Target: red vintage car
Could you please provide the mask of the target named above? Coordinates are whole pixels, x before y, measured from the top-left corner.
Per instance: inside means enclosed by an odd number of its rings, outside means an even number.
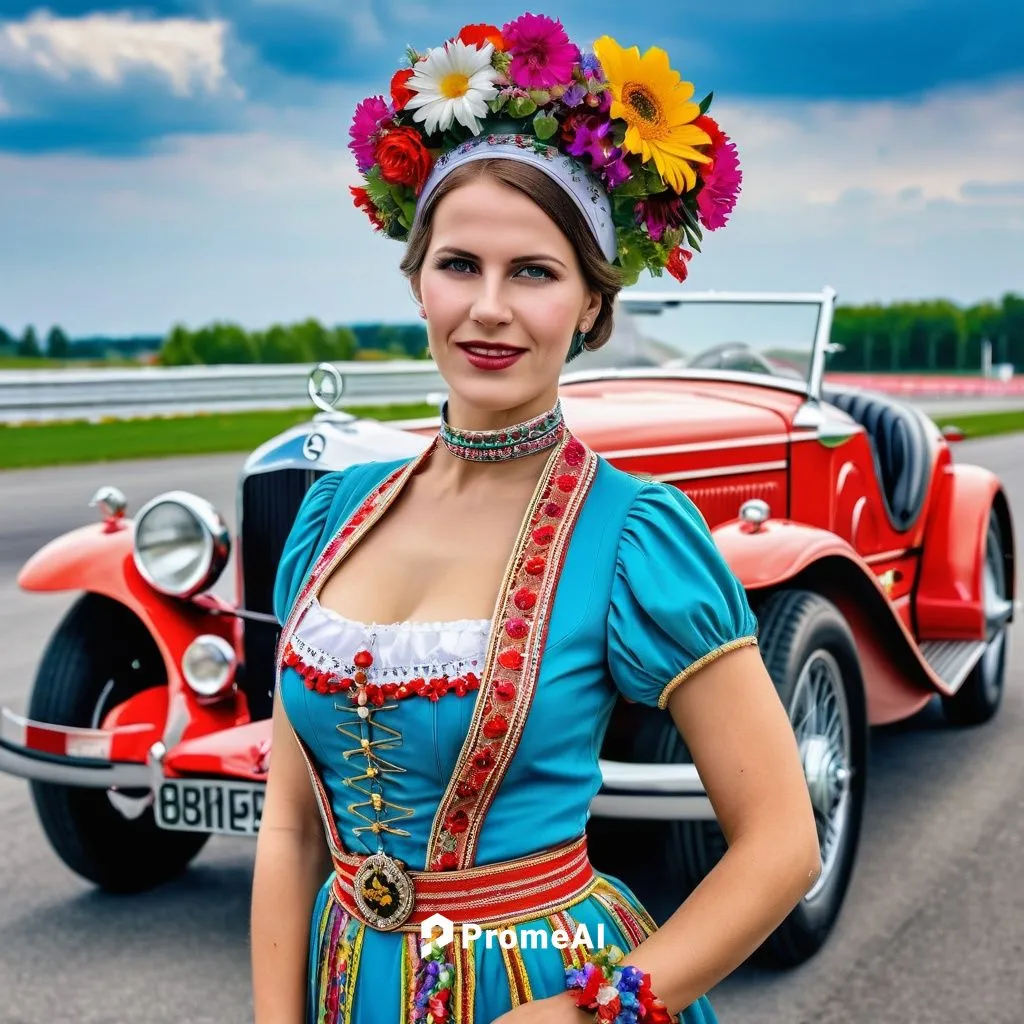
[[[953,462],[948,440],[921,412],[889,398],[825,382],[834,292],[789,295],[633,293],[622,298],[615,340],[565,377],[561,395],[567,422],[587,444],[626,471],[679,486],[696,502],[759,617],[761,651],[797,735],[819,829],[823,868],[820,879],[765,946],[778,962],[797,964],[821,948],[837,918],[854,866],[865,797],[868,727],[909,717],[938,695],[952,726],[984,723],[1000,706],[1014,603],[1014,546],[1007,497],[990,471]],[[317,476],[362,461],[412,456],[422,450],[438,421],[383,424],[337,412],[323,394],[344,384],[335,368],[322,366],[311,394],[322,409],[310,422],[266,442],[245,463],[238,486],[237,601],[227,601],[210,591],[229,562],[231,536],[218,512],[200,496],[174,490],[154,498],[127,520],[122,495],[111,487],[97,497],[104,519],[52,541],[25,564],[18,581],[26,591],[82,591],[43,653],[25,718],[4,710],[0,719],[0,769],[27,778],[46,836],[68,867],[106,890],[133,891],[155,885],[182,871],[213,833],[256,834],[270,752],[270,715],[278,625],[270,607],[276,563],[301,499]],[[602,748],[603,789],[592,806],[594,862],[628,818],[653,832],[661,886],[682,899],[722,855],[726,843],[685,745],[667,714],[621,702]]]

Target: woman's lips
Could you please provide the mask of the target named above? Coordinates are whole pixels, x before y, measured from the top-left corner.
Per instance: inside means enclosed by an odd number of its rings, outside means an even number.
[[[463,351],[471,365],[479,369],[494,371],[504,369],[512,365],[524,354],[526,350],[504,346],[464,343],[460,343],[457,347]]]

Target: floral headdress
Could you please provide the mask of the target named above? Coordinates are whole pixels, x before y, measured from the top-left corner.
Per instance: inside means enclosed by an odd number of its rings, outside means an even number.
[[[642,57],[637,47],[625,49],[607,35],[595,41],[592,52],[583,52],[569,40],[560,22],[543,15],[525,14],[500,28],[484,24],[465,26],[457,36],[424,53],[408,50],[409,65],[397,71],[391,80],[391,100],[373,96],[358,105],[350,131],[350,146],[366,185],[352,188],[355,205],[366,212],[374,227],[393,239],[407,240],[419,208],[447,172],[467,160],[498,156],[531,161],[558,180],[579,204],[607,258],[620,267],[625,285],[634,283],[644,269],[659,277],[665,268],[680,281],[685,280],[692,250],[700,251],[702,231],[722,228],[733,210],[742,181],[736,147],[707,113],[712,97],[692,103],[693,87],[671,68],[666,52],[653,46]]]

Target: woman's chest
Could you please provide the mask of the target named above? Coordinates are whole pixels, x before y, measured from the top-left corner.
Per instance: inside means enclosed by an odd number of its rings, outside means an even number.
[[[321,604],[358,620],[384,622],[427,622],[491,617],[511,553],[520,531],[522,503],[509,502],[463,507],[458,500],[430,501],[411,495],[402,497],[345,556],[322,585],[319,595]]]

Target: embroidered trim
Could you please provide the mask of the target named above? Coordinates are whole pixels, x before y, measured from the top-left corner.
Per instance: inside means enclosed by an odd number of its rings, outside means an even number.
[[[522,1004],[532,1001],[533,997],[529,979],[521,952],[517,945],[509,948],[499,944],[508,978],[511,1003],[513,1009]]]
[[[428,846],[427,864],[434,870],[460,870],[473,864],[484,819],[518,746],[536,687],[556,586],[575,524],[596,472],[598,458],[567,431],[547,462],[522,523],[497,600],[482,679],[472,719],[449,784],[435,815]]]
[[[348,665],[295,636],[286,646],[283,656],[284,665],[295,670],[302,679],[307,689],[322,695],[348,694],[349,699],[357,703],[359,692],[366,692],[366,705],[381,708],[387,699],[401,700],[419,696],[435,701],[451,692],[460,697],[479,689],[480,679],[473,671],[457,671],[473,663],[474,659],[460,659],[434,665],[415,667],[422,670],[437,668],[442,674],[378,683],[365,682],[365,672],[356,664]],[[396,673],[402,670],[390,668],[379,674]],[[454,672],[445,672],[450,667]]]
[[[577,921],[566,909],[548,916],[547,923],[552,932],[561,931],[568,935],[574,935],[577,927]],[[578,947],[567,945],[560,949],[564,968],[582,969],[584,959]]]
[[[457,942],[455,952],[455,1010],[454,1020],[460,1024],[474,1024],[475,1016],[475,993],[476,970],[474,944]]]
[[[667,708],[668,701],[672,693],[685,681],[702,668],[716,660],[723,655],[737,649],[747,646],[756,645],[758,641],[756,635],[749,635],[728,642],[702,656],[668,682],[661,692],[658,701],[658,708],[663,710]]]

